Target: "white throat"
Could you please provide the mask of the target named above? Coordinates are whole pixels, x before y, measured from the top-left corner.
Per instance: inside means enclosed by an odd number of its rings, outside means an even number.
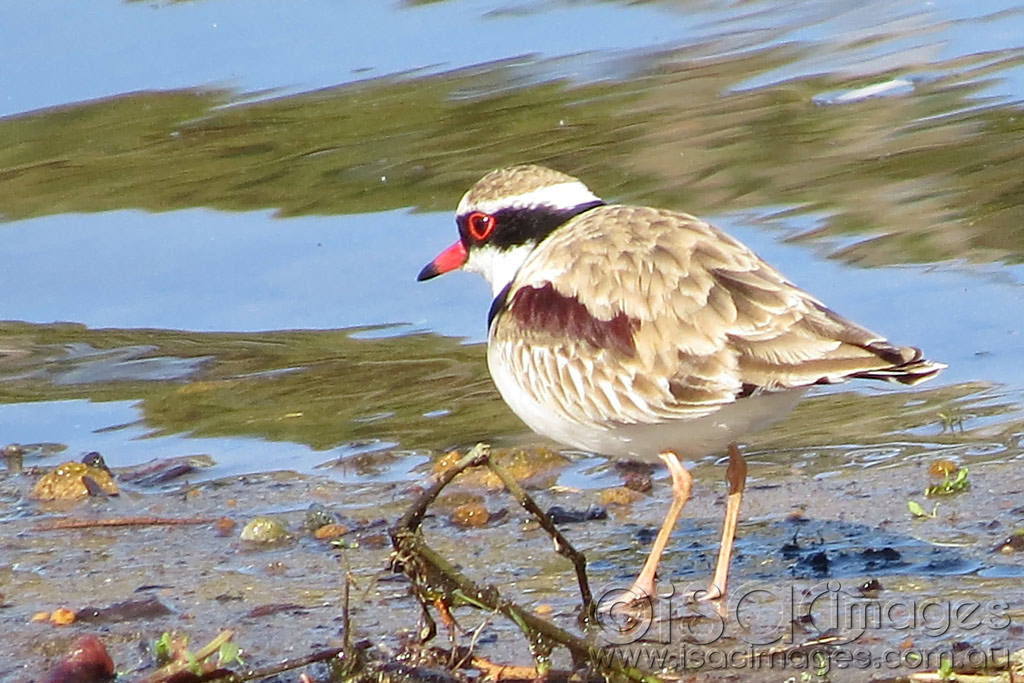
[[[479,273],[487,280],[491,287],[493,296],[496,297],[514,278],[525,261],[536,246],[533,242],[504,250],[500,250],[489,245],[476,248],[471,251],[463,269],[467,271]]]

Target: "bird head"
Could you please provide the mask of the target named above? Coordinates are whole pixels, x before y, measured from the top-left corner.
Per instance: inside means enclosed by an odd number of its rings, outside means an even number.
[[[460,239],[442,252],[419,273],[418,280],[426,280],[459,268],[480,274],[489,282],[495,297],[510,283],[531,252],[552,232],[574,216],[604,203],[578,179],[542,166],[522,165],[495,170],[483,177],[462,197],[455,214]]]

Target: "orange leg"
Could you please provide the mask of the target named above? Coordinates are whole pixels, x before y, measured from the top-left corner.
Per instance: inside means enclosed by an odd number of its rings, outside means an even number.
[[[718,600],[726,596],[728,576],[739,513],[747,475],[747,465],[735,444],[730,444],[728,448],[729,461],[726,476],[730,486],[719,554],[712,582],[706,594],[699,599],[703,600]]]
[[[655,579],[660,559],[685,505],[690,496],[692,485],[692,477],[673,452],[666,451],[659,455],[669,470],[672,481],[673,499],[668,512],[640,573],[633,585],[632,590],[641,600],[645,596],[655,597]]]

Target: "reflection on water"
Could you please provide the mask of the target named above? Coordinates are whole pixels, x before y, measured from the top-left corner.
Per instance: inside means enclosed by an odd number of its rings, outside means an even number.
[[[0,117],[0,215],[0,238],[17,262],[0,275],[10,312],[36,324],[4,326],[0,418],[15,441],[28,404],[37,406],[33,419],[57,429],[87,402],[119,408],[117,419],[91,418],[96,428],[124,425],[122,438],[160,444],[185,435],[211,449],[239,453],[229,471],[284,461],[259,449],[297,447],[299,470],[336,458],[344,463],[367,442],[372,450],[433,449],[485,439],[521,439],[525,432],[498,399],[486,375],[480,348],[423,333],[435,329],[480,339],[487,293],[468,279],[417,286],[414,268],[452,238],[450,211],[461,193],[486,170],[513,162],[542,162],[576,174],[608,199],[659,204],[723,220],[760,249],[781,257],[791,278],[902,343],[917,343],[953,367],[936,386],[912,393],[830,393],[805,403],[793,418],[752,443],[758,453],[814,451],[822,471],[898,462],[932,450],[954,449],[965,458],[1017,457],[1022,377],[1017,369],[1021,277],[1012,264],[1024,258],[1024,151],[1022,13],[993,3],[956,3],[922,12],[915,4],[773,3],[527,3],[511,6],[481,1],[468,12],[457,3],[405,3],[359,11],[385,13],[393,22],[368,22],[364,40],[379,46],[417,21],[429,35],[487,30],[486,50],[474,54],[441,39],[406,42],[399,54],[331,53],[338,76],[327,81],[291,55],[239,62],[234,88],[187,61],[170,80],[154,74],[149,87],[116,87],[146,75],[131,64],[96,69],[89,87],[108,97]],[[161,19],[200,19],[213,4],[160,5]],[[197,52],[230,48],[238,37],[228,29],[221,38],[196,33]],[[255,332],[295,327],[316,330],[397,323],[411,326],[319,332]],[[107,9],[151,32],[137,5]],[[963,434],[943,431],[940,416],[960,415]],[[57,318],[123,330],[43,325]],[[369,478],[394,465],[380,458],[361,469]],[[128,329],[139,326],[210,330],[207,334]],[[77,435],[73,447],[89,451],[88,436]],[[328,86],[296,93],[297,82]]]
[[[954,258],[1020,260],[1023,241],[1020,203],[1022,142],[1019,108],[982,95],[995,80],[1021,71],[1024,50],[1010,49],[942,58],[939,41],[926,37],[943,26],[928,14],[897,15],[879,26],[872,12],[796,11],[791,4],[782,14],[755,12],[720,22],[723,33],[665,50],[632,52],[627,59],[590,54],[577,58],[609,67],[597,81],[579,82],[560,77],[563,60],[519,59],[407,79],[380,78],[308,93],[228,106],[239,96],[229,91],[189,90],[135,93],[0,120],[5,145],[0,148],[2,215],[13,220],[59,212],[137,208],[158,211],[206,206],[224,210],[276,209],[284,216],[373,212],[402,207],[448,211],[459,194],[486,170],[514,161],[541,161],[578,174],[608,197],[659,203],[701,214],[763,206],[789,206],[827,216],[814,236],[874,236],[848,245],[842,256],[864,263],[925,262]],[[891,83],[913,83],[913,88],[881,90]],[[909,39],[925,51],[899,51]],[[843,39],[824,47],[825,37]],[[803,34],[801,43],[782,39]]]
[[[0,332],[35,353],[0,359],[0,419],[14,427],[27,407],[38,404],[63,417],[85,409],[83,399],[121,408],[120,416],[73,436],[72,450],[98,450],[100,441],[122,455],[114,462],[137,461],[204,448],[213,448],[222,467],[213,476],[287,463],[290,469],[325,471],[340,479],[383,480],[418,477],[415,453],[471,444],[483,438],[508,443],[523,441],[525,429],[500,401],[487,375],[482,348],[432,334],[363,339],[346,330],[241,334],[89,329],[71,325],[4,324]],[[910,392],[883,391],[871,396],[837,391],[803,401],[790,419],[751,440],[750,462],[764,465],[800,462],[807,473],[896,466],[941,457],[972,463],[1005,462],[1022,454],[1018,435],[1024,431],[1024,418],[1012,395],[983,383],[935,385]],[[570,472],[573,485],[586,486],[585,480]],[[32,439],[55,438],[36,431]],[[218,445],[226,436],[233,447]]]

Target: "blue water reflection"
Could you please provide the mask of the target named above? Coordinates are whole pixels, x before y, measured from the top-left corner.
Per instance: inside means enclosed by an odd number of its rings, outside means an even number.
[[[7,3],[1,12],[0,58],[5,63],[0,116],[140,90],[212,87],[251,93],[294,93],[390,74],[431,73],[518,57],[533,61],[585,54],[586,58],[544,65],[550,77],[597,79],[634,50],[646,53],[714,39],[720,54],[789,43],[806,54],[797,62],[754,77],[738,87],[751,87],[815,72],[873,73],[894,68],[917,68],[934,61],[1022,47],[1022,10],[1007,2],[958,0],[944,3],[876,2],[853,5],[845,2],[688,3],[676,10],[671,3],[598,3],[478,0],[407,6],[399,2],[338,3],[327,0],[309,0],[282,5],[268,0],[228,0],[184,3],[40,0],[32,3]],[[989,84],[990,93],[1019,99],[1024,92],[1024,70],[1018,67],[1001,74],[1005,82]]]

